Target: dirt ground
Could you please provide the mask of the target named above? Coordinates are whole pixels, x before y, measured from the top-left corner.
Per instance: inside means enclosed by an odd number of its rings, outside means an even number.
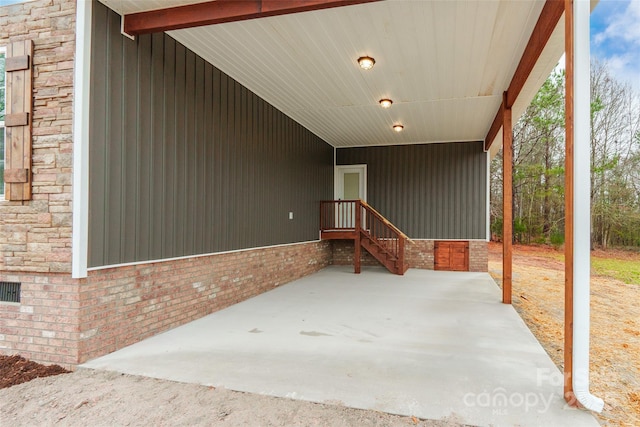
[[[26,383],[0,390],[0,426],[188,426],[204,425],[209,426],[425,426],[448,427],[461,425],[455,418],[439,421],[427,421],[409,417],[401,417],[375,411],[364,411],[331,404],[320,404],[231,391],[223,389],[154,379],[111,372],[79,369],[75,373],[36,379]]]
[[[601,424],[615,426],[640,426],[640,283],[627,284],[609,277],[591,275],[591,392],[605,400],[605,409],[598,417]],[[527,246],[515,245],[513,253],[513,305],[559,368],[563,368],[564,276],[564,265],[562,261],[562,251],[545,246]],[[502,278],[502,244],[490,243],[489,266],[490,272],[499,284]],[[620,251],[594,251],[594,257],[612,257],[640,262],[640,254]]]
[[[60,425],[64,426],[107,425],[140,426],[144,425],[311,426],[461,426],[460,421],[453,417],[438,422],[348,408],[335,404],[318,404],[237,392],[221,389],[107,372],[80,369],[73,373],[29,380],[33,377],[30,370],[41,373],[58,372],[56,368],[40,368],[23,359],[13,359],[13,370],[6,361],[0,361],[0,379],[6,379],[7,385],[18,384],[0,390],[0,426]],[[627,284],[608,277],[592,276],[591,391],[605,400],[605,410],[598,418],[603,425],[640,426],[640,306],[639,302],[640,284]],[[515,307],[557,365],[562,368],[564,269],[560,252],[548,247],[515,246],[514,253],[513,303]],[[496,281],[501,282],[501,245],[490,243],[489,270]],[[640,255],[621,253],[614,256],[640,261]],[[29,382],[19,384],[21,378]]]

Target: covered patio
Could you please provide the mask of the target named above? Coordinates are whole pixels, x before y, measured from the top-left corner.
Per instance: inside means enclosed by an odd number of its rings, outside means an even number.
[[[409,269],[404,276],[391,275],[380,267],[368,267],[355,276],[350,267],[333,266],[203,318],[84,364],[84,368],[101,369],[268,395],[375,410],[430,419],[456,416],[459,422],[472,425],[546,425],[597,426],[598,422],[588,412],[567,407],[563,397],[563,377],[511,305],[502,304],[500,290],[488,273],[461,273]]]

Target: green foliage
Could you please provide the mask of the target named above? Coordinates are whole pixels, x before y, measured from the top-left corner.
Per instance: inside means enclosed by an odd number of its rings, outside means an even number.
[[[493,220],[491,224],[491,230],[492,234],[493,234],[501,238],[502,238],[503,226],[503,219],[502,217],[498,217]]]
[[[525,235],[528,235],[527,243],[529,242],[531,234],[527,234],[528,228],[528,224],[521,218],[515,218],[513,226],[514,239],[518,242],[525,243]]]
[[[640,285],[640,263],[637,261],[625,260],[614,258],[608,258],[592,257],[591,262],[592,267],[596,274],[615,278],[627,284],[631,284]]]
[[[513,171],[514,181],[513,191],[514,197],[514,240],[524,243],[535,242],[546,242],[554,225],[562,220],[564,187],[564,161],[562,152],[564,137],[564,72],[560,71],[552,74],[543,85],[519,121],[514,128],[514,167]],[[498,175],[497,170],[502,167],[501,159],[497,155],[492,165],[492,177]],[[501,188],[493,187],[492,192],[492,200],[501,200]],[[499,215],[500,207],[494,206],[491,211],[494,218]]]
[[[592,166],[592,173],[597,174],[602,174],[608,171],[614,171],[619,164],[620,157],[618,155],[614,155],[611,159],[605,159],[603,162],[596,166]]]
[[[611,245],[626,246],[640,246],[640,94],[611,76],[606,65],[594,62],[591,67],[591,165],[592,244],[605,248]],[[514,237],[519,242],[548,242],[556,246],[564,244],[565,163],[564,92],[564,72],[555,72],[548,78],[514,127],[513,191]],[[491,216],[492,232],[496,235],[502,234],[502,159],[499,153],[491,163]]]
[[[547,129],[551,127],[564,126],[565,115],[564,114],[564,95],[563,91],[565,74],[563,69],[562,71],[552,73],[550,77],[545,82],[534,98],[532,102],[531,106],[537,110],[537,114],[533,117],[533,121],[536,126],[541,129]]]
[[[560,246],[564,244],[565,238],[564,234],[561,232],[555,231],[551,233],[550,239],[550,243],[555,246]]]
[[[545,240],[544,236],[541,235],[537,237],[531,242],[533,243],[541,245],[546,243],[546,238]]]
[[[605,106],[602,100],[599,96],[596,96],[591,102],[590,107],[592,120],[597,114],[598,113],[605,109]]]
[[[638,171],[640,164],[640,146],[639,142],[640,114],[640,96],[628,86],[615,80],[610,74],[606,65],[595,62],[592,66],[591,157],[591,167],[592,243],[603,248],[613,245],[638,245],[640,241],[640,175]]]

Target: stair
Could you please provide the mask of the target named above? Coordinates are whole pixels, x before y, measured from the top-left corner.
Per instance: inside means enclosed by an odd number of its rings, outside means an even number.
[[[360,248],[364,248],[369,253],[392,273],[402,275],[406,272],[409,266],[405,262],[405,242],[413,243],[409,238],[390,222],[365,202],[360,200],[321,201],[321,225],[320,230],[322,239],[353,239],[355,243],[354,265],[355,273],[360,273]]]
[[[392,273],[400,275],[404,274],[408,267],[407,265],[402,265],[397,257],[391,252],[387,250],[375,241],[365,229],[361,233],[361,238],[360,240],[361,246],[375,258]]]

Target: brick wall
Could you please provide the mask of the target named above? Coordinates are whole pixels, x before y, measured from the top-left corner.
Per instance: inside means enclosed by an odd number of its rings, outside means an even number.
[[[469,243],[469,270],[473,272],[488,272],[488,242],[483,240],[471,240]]]
[[[0,353],[8,354],[18,353],[28,358],[42,362],[57,363],[68,367],[105,354],[229,306],[288,282],[315,272],[331,264],[351,265],[353,258],[353,241],[323,241],[263,248],[169,261],[110,268],[90,271],[87,279],[73,280],[67,274],[17,273],[3,274],[2,280],[22,282],[22,304],[0,303]],[[411,268],[433,269],[433,240],[418,240],[406,250]],[[487,241],[470,241],[470,271],[487,271]],[[364,265],[379,265],[369,254],[363,256]]]
[[[5,46],[10,42],[28,39],[34,40],[33,77],[33,139],[32,144],[33,200],[26,202],[0,202],[0,275],[10,272],[71,272],[71,211],[72,119],[73,75],[75,44],[75,0],[37,0],[0,8],[0,46]],[[28,281],[37,276],[26,276]]]
[[[415,268],[433,270],[434,268],[434,240],[414,240],[414,243],[406,243],[405,248],[407,262],[411,268]]]
[[[2,274],[0,280],[21,283],[21,303],[17,304],[0,302],[0,354],[18,354],[33,360],[71,366],[77,362],[78,319],[79,297],[79,282],[70,279],[68,274],[14,273]]]
[[[161,332],[199,318],[326,267],[331,261],[331,244],[325,241],[296,244],[218,254],[177,260],[110,268],[90,271],[87,279],[75,280],[64,274],[11,274],[2,279],[22,283],[22,304],[0,303],[0,354],[20,354],[35,361],[60,364],[69,367],[116,350]]]
[[[326,242],[311,242],[306,243],[219,254],[196,258],[91,271],[86,284],[80,288],[80,322],[79,363],[119,349],[153,335],[196,319],[269,290],[275,287],[315,272],[330,264],[331,256],[330,244]]]
[[[332,265],[353,265],[354,253],[354,240],[330,240],[331,244],[333,256],[332,261]],[[361,252],[361,265],[366,266],[383,266],[369,253],[364,248]]]
[[[434,240],[423,240],[421,239],[405,245],[406,258],[407,262],[411,268],[428,269],[434,269]],[[475,272],[484,272],[488,271],[488,242],[481,240],[471,240],[469,246],[469,270]],[[354,247],[354,242],[351,240],[331,240],[333,255],[333,264],[338,265],[353,265]],[[376,259],[363,249],[361,253],[361,262],[363,266],[381,265]]]

